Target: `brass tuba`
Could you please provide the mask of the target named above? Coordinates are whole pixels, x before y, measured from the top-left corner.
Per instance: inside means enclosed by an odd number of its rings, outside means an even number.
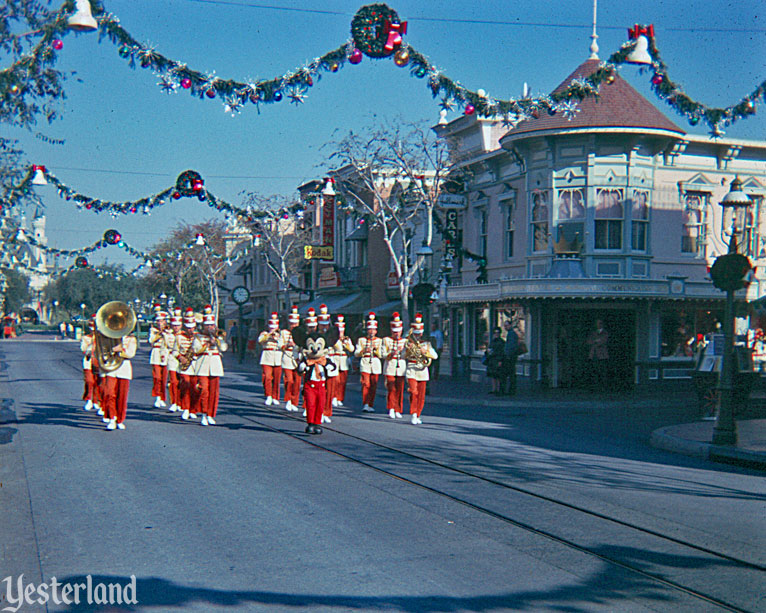
[[[116,370],[122,363],[124,358],[113,353],[113,348],[122,342],[122,337],[126,336],[134,329],[137,319],[130,305],[120,301],[110,301],[101,306],[97,312],[95,318],[96,331],[95,338],[95,355],[101,370],[108,372]]]
[[[406,342],[404,350],[405,354],[405,358],[409,361],[415,362],[418,369],[428,368],[433,360],[421,349],[421,342],[415,338],[411,329],[406,338]]]

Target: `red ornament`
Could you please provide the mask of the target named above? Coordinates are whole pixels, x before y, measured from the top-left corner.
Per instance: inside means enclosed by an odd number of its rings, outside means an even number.
[[[663,76],[659,74],[654,74],[651,80],[652,84],[656,86],[660,85],[663,81]]]
[[[208,98],[215,98],[216,96],[216,91],[212,88],[208,88],[205,93]]]
[[[358,49],[355,48],[352,52],[349,57],[349,62],[352,64],[358,64],[362,61],[363,57],[363,56],[362,52]]]
[[[181,82],[181,86],[185,89],[189,89],[191,87],[192,83],[191,79],[187,78],[183,78]]]
[[[464,110],[464,114],[466,115],[470,115],[474,114],[475,110],[475,106],[469,103],[465,106]]]
[[[63,47],[63,41],[59,39],[54,39],[52,42],[52,48],[57,51],[62,49]]]
[[[203,181],[199,180],[193,182],[192,189],[196,192],[200,192],[203,188]]]
[[[181,196],[179,192],[173,192],[172,197],[174,199],[180,199]]]

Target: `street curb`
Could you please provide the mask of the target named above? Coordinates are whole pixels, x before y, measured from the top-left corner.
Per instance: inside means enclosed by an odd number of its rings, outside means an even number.
[[[650,443],[653,447],[680,454],[706,459],[711,461],[766,471],[766,454],[702,442],[685,439],[667,433],[677,426],[667,426],[651,432]]]

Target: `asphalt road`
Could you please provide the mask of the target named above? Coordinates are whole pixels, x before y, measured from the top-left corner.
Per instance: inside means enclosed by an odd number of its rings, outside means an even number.
[[[105,607],[46,604],[49,611],[681,611],[766,610],[766,486],[762,473],[673,456],[648,447],[642,435],[658,418],[675,414],[672,407],[516,399],[509,407],[482,406],[464,390],[426,404],[422,426],[358,412],[353,385],[346,410],[339,410],[321,437],[308,437],[297,415],[263,406],[259,376],[228,365],[217,426],[205,428],[151,407],[148,352],[144,346],[135,360],[126,430],[107,432],[95,414],[82,411],[78,343],[29,337],[0,343],[0,578],[76,584],[91,574],[93,582],[128,583],[135,574],[138,604]]]

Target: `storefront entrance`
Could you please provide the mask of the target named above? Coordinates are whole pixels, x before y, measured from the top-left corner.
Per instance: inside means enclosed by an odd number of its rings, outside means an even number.
[[[558,328],[555,332],[557,347],[558,387],[591,388],[604,387],[606,381],[606,390],[627,389],[633,387],[636,349],[636,315],[632,310],[586,309],[561,308],[558,313]],[[588,337],[596,329],[596,323],[600,318],[608,336],[607,345],[608,360],[602,363],[589,359]]]

